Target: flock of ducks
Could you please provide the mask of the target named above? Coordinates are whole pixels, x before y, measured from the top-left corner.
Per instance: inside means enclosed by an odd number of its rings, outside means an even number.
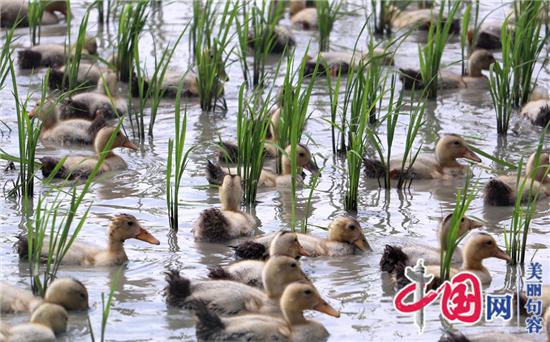
[[[227,168],[224,163],[235,159],[236,148],[225,142],[225,150],[232,153],[219,154],[219,164],[208,162],[206,176],[209,183],[219,185],[220,208],[209,208],[200,213],[192,227],[195,241],[225,244],[237,238],[247,239],[233,248],[238,261],[230,265],[211,267],[207,280],[189,280],[174,269],[166,273],[165,297],[169,305],[193,310],[197,318],[196,329],[197,338],[205,340],[290,341],[315,341],[326,339],[329,333],[321,323],[304,317],[304,311],[313,310],[338,318],[340,313],[324,300],[311,280],[301,270],[299,258],[341,257],[373,251],[358,220],[348,216],[338,216],[332,220],[325,238],[285,231],[252,237],[257,225],[256,218],[241,210],[242,180],[234,168]],[[62,158],[44,157],[40,160],[44,176],[72,179],[86,179],[94,170],[102,152],[111,141],[99,173],[120,171],[127,168],[126,161],[112,151],[116,148],[138,149],[128,137],[112,125],[113,119],[128,113],[126,100],[118,95],[117,77],[114,72],[85,60],[80,64],[77,81],[96,88],[61,98],[49,98],[35,106],[27,115],[42,121],[41,141],[43,145],[56,147],[76,145],[93,149],[95,155],[67,156],[61,168],[56,166]],[[0,307],[2,313],[26,312],[32,314],[29,323],[14,326],[0,325],[0,341],[54,341],[56,334],[66,331],[69,311],[89,309],[88,293],[83,283],[71,278],[60,278],[51,283],[43,299],[5,282],[0,282]],[[390,177],[440,180],[461,177],[470,172],[469,167],[457,161],[464,158],[478,164],[481,160],[460,135],[448,134],[440,138],[433,153],[420,153],[412,166],[398,158],[392,159],[389,166]],[[61,262],[65,265],[96,266],[120,265],[129,262],[123,245],[126,240],[136,239],[155,245],[160,243],[132,215],[120,214],[113,217],[107,231],[108,245],[101,247],[78,241],[73,244]],[[525,175],[502,175],[489,181],[484,189],[485,204],[498,206],[513,205],[519,195],[526,202],[534,191],[542,198],[550,196],[549,153],[541,153],[537,159],[534,154],[527,160]],[[484,284],[491,283],[491,274],[482,262],[492,257],[508,261],[512,260],[488,233],[470,231],[481,228],[483,224],[465,216],[460,223],[459,236],[473,235],[452,256],[452,275],[464,270],[476,273]],[[404,245],[385,245],[379,268],[392,276],[397,287],[405,284],[404,269],[422,257],[429,273],[439,275],[440,250],[447,250],[447,240],[452,214],[441,221],[437,236],[441,246]],[[497,40],[490,30],[482,31],[477,40],[477,49],[469,56],[467,76],[442,72],[438,86],[443,89],[464,88],[488,89],[488,79],[483,74],[496,59],[488,49],[498,48]],[[64,45],[44,44],[18,51],[18,64],[22,69],[51,68],[49,87],[60,88],[68,53],[75,53],[76,46],[66,49]],[[392,6],[385,20],[394,28],[430,27],[435,9],[402,10]],[[319,58],[308,57],[307,70],[313,70],[318,60],[322,61],[325,72],[347,71],[366,57],[356,53],[338,52],[321,52]],[[536,125],[546,125],[550,119],[550,98],[543,92],[533,97],[520,113]],[[290,1],[290,18],[294,27],[314,30],[317,26],[316,8],[306,1]],[[262,170],[258,188],[290,188],[292,170],[290,160],[282,156],[282,172],[278,174],[267,168]],[[186,96],[198,96],[197,81],[193,73],[175,73],[167,75],[163,85],[167,97],[173,96],[179,82],[184,78]],[[12,26],[18,15],[25,17],[28,10],[26,0],[0,0],[1,25]],[[320,172],[307,146],[297,145],[297,184],[303,183],[303,170],[316,174]],[[51,1],[45,6],[42,24],[56,24],[67,11],[66,1]],[[418,70],[400,69],[403,88],[423,87]],[[372,178],[381,177],[386,171],[383,164],[377,160],[365,159],[365,175]],[[268,147],[276,144],[280,112],[280,107],[272,112]],[[295,44],[287,29],[277,26],[278,46]],[[97,44],[94,38],[87,38],[83,48],[84,56],[97,55]],[[17,246],[21,259],[27,258],[28,242],[22,235]],[[518,192],[517,178],[531,183],[530,191]],[[549,287],[544,287],[544,308],[549,306]],[[386,65],[393,65],[393,59],[379,51]],[[277,151],[266,151],[266,157],[275,156]],[[46,241],[42,253],[45,258],[48,252]],[[458,21],[451,26],[456,32]]]

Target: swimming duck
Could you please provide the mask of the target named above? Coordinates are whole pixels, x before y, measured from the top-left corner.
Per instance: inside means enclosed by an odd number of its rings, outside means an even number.
[[[258,183],[258,187],[290,187],[291,181],[291,162],[289,156],[291,152],[291,146],[289,146],[285,149],[285,153],[282,157],[282,174],[280,175],[264,168],[261,173]],[[305,145],[300,144],[296,146],[296,164],[298,168],[296,182],[299,186],[303,183],[302,168],[304,168],[315,174],[318,174],[319,170],[312,158],[311,152],[309,150]],[[206,172],[206,177],[210,184],[216,184],[221,185],[223,178],[228,173],[220,165],[216,165],[208,161]],[[233,174],[237,173],[235,168],[229,169],[229,173]]]
[[[18,24],[19,27],[25,27],[29,25],[28,20],[28,6],[29,2],[25,0],[0,0],[0,27],[12,27],[18,20],[22,20]],[[60,19],[56,13],[61,13],[65,18],[67,14],[67,3],[63,0],[54,0],[45,2],[41,21],[41,25],[53,25],[58,23]]]
[[[299,283],[292,283],[285,290],[281,298],[280,303],[283,317],[279,318],[269,315],[249,314],[233,317],[220,317],[203,303],[197,302],[195,306],[195,312],[197,317],[196,332],[197,339],[207,341],[227,341],[242,340],[244,335],[247,341],[321,341],[326,340],[329,334],[325,327],[319,322],[306,319],[303,314],[303,310],[315,310],[334,317],[339,317],[340,313],[326,302],[312,285]]]
[[[192,229],[195,240],[209,242],[220,242],[230,240],[239,237],[249,235],[253,232],[255,224],[254,218],[250,215],[241,211],[240,206],[242,196],[241,177],[236,175],[226,175],[219,190],[221,205],[221,210],[217,208],[210,208],[202,211],[199,217],[194,224]]]
[[[550,121],[550,99],[540,99],[538,100],[533,100],[528,102],[522,107],[521,112],[521,116],[527,119],[534,125],[546,127]]]
[[[539,159],[539,169],[535,174],[536,153],[533,153],[529,158],[526,164],[525,171],[525,176],[519,178],[519,183],[520,187],[525,181],[524,191],[522,195],[522,203],[527,201],[531,198],[530,194],[534,195],[538,193],[538,199],[550,196],[550,153],[541,153]],[[486,205],[503,206],[514,205],[518,194],[517,175],[502,175],[490,180],[484,188],[484,201]]]
[[[268,53],[274,54],[278,54],[283,53],[285,49],[290,50],[290,48],[296,45],[295,39],[290,29],[280,25],[276,25],[273,30],[273,40],[271,48]],[[249,32],[248,46],[250,49],[254,49],[254,32]]]
[[[111,137],[114,133],[116,128],[112,127],[103,127],[97,132],[94,143],[95,156],[68,156],[61,167],[53,177],[64,179],[87,179],[95,168],[99,160],[101,154],[104,150]],[[113,153],[113,149],[119,147],[125,147],[136,151],[138,147],[126,137],[120,130],[116,135],[111,147],[108,151],[98,172],[100,174],[111,171],[119,171],[127,169],[127,165],[124,159]],[[48,178],[62,158],[46,157],[40,158],[42,174]]]
[[[76,241],[72,244],[67,253],[62,260],[62,264],[67,265],[96,266],[106,266],[121,265],[129,261],[124,248],[124,242],[129,239],[137,239],[155,245],[161,244],[155,237],[142,227],[137,218],[129,214],[118,214],[112,218],[107,231],[108,237],[108,246],[102,247],[86,242],[80,242]],[[21,258],[27,258],[28,242],[27,238],[22,236],[19,240],[18,251]],[[44,242],[42,253],[47,257],[48,249],[48,243]]]
[[[6,325],[0,324],[0,337],[4,337],[3,341],[10,342],[56,342],[56,335],[67,331],[68,315],[66,310],[61,306],[54,304],[46,303],[39,306],[33,313],[29,323],[22,324],[11,327]]]
[[[21,69],[30,69],[40,67],[57,67],[65,64],[67,58],[65,45],[61,44],[40,44],[18,51],[18,64]],[[97,40],[93,37],[87,37],[84,42],[83,48],[89,55],[97,55]],[[74,44],[70,49],[72,54],[75,49]]]
[[[178,270],[172,270],[165,274],[167,283],[165,290],[167,303],[174,306],[192,308],[193,302],[202,301],[212,310],[220,314],[231,315],[248,312],[280,314],[279,300],[288,284],[296,281],[309,282],[295,259],[284,256],[275,256],[268,260],[263,270],[262,279],[265,288],[265,292],[253,287],[235,281],[223,280],[191,281],[181,276]]]
[[[410,28],[415,28],[428,31],[431,25],[439,14],[439,9],[435,7],[435,8],[409,10],[402,10],[396,6],[390,4],[385,11],[385,19],[386,25],[397,29]],[[450,33],[460,33],[460,19],[453,19],[450,29]],[[444,21],[448,20],[445,16]]]
[[[218,266],[210,269],[208,277],[212,279],[221,279],[232,280],[246,284],[254,287],[263,288],[262,277],[263,269],[265,265],[265,261],[261,260],[243,260],[224,267]],[[300,256],[307,256],[309,255],[300,244],[296,233],[285,231],[277,232],[269,247],[269,253],[268,257],[281,255],[290,257],[296,259]]]
[[[308,7],[304,9],[291,16],[291,22],[294,27],[298,27],[304,30],[315,30],[318,28],[317,15],[317,9],[314,7]]]
[[[476,275],[480,280],[483,285],[487,285],[493,280],[488,269],[484,267],[482,263],[484,259],[493,257],[504,260],[508,262],[512,261],[511,257],[498,247],[494,238],[490,235],[486,233],[478,233],[470,238],[466,243],[463,252],[463,263],[461,269],[451,268],[450,275],[452,277],[461,271],[467,271]],[[431,285],[441,284],[439,277],[441,269],[439,265],[428,265],[426,268],[426,273],[435,275]],[[396,267],[396,275],[397,281],[401,284],[408,282],[404,275],[404,267]],[[398,266],[404,266],[402,263]]]
[[[78,67],[77,76],[77,84],[78,90],[87,90],[91,87],[96,86],[104,73],[108,72],[108,69],[99,66],[82,60]],[[52,68],[48,80],[48,84],[51,89],[70,90],[75,90],[73,89],[68,89],[67,85],[63,86],[63,81],[65,77],[66,66],[61,66],[56,68]]]
[[[434,265],[440,263],[441,249],[447,251],[448,237],[451,227],[451,223],[453,214],[448,214],[441,222],[438,229],[438,236],[440,245],[439,249],[428,246],[420,245],[415,245],[402,247],[387,245],[385,247],[383,255],[380,261],[380,270],[392,273],[398,263],[403,263],[407,266],[415,266],[419,258],[423,259],[425,265]],[[468,217],[463,217],[458,229],[457,238],[465,236],[470,230],[482,227],[482,224]],[[457,246],[452,257],[452,264],[462,264],[462,250]]]
[[[478,30],[477,34],[477,38],[473,47],[474,49],[478,49],[495,50],[501,49],[502,45],[501,39],[501,35],[502,23],[496,23],[484,22]],[[467,33],[467,37],[469,45],[472,46],[474,38],[474,29],[469,29]],[[512,30],[513,28],[510,24],[507,29]]]
[[[438,89],[454,89],[461,88],[484,89],[489,89],[489,81],[487,77],[482,74],[482,70],[489,70],[491,64],[496,62],[495,58],[489,51],[482,49],[478,49],[471,54],[468,60],[468,75],[464,76],[446,71],[441,71],[437,81]],[[408,90],[413,88],[420,89],[425,88],[426,84],[423,83],[420,71],[412,69],[400,69],[400,79],[403,84],[403,88]]]
[[[71,278],[57,278],[47,288],[44,299],[34,296],[31,291],[21,289],[0,280],[0,312],[4,313],[21,312],[32,312],[40,305],[47,303],[55,304],[63,306],[67,310],[86,310],[89,308],[88,301],[88,293],[86,287],[78,280]]]
[[[370,59],[376,59],[383,65],[393,65],[394,63],[393,54],[380,48],[375,48],[373,52],[373,57],[370,57],[368,52],[362,54],[344,51],[337,52],[333,51],[320,52],[318,57],[320,64],[317,69],[318,74],[323,75],[329,73],[334,76],[337,76],[340,71],[342,75],[347,74],[351,69],[358,66],[361,61],[366,62]],[[311,56],[307,56],[304,74],[309,76],[312,75],[317,65],[317,58]]]
[[[414,163],[407,173],[407,178],[416,179],[450,179],[463,176],[469,169],[456,160],[462,158],[478,162],[482,161],[468,146],[465,140],[457,134],[448,134],[441,137],[436,146],[435,153],[419,153]],[[364,159],[365,172],[368,178],[376,178],[384,176],[385,167],[379,160]],[[401,171],[402,158],[398,158],[390,160],[390,176],[393,178],[398,178]]]

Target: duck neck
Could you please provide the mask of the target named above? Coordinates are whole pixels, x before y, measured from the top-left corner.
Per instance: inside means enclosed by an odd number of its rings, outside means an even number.
[[[290,326],[302,324],[306,323],[307,321],[303,315],[303,310],[302,310],[298,308],[294,305],[290,305],[286,304],[286,306],[283,302],[282,307],[283,314],[285,318],[285,319],[289,324]]]
[[[106,147],[106,142],[96,141],[95,146],[95,151],[98,157],[100,157],[102,152],[104,152],[105,147]],[[107,159],[115,156],[115,155],[111,148],[110,150],[106,151],[105,152],[106,154],[105,159]]]
[[[290,175],[291,173],[291,164],[290,160],[288,156],[283,156],[282,159],[282,175]]]
[[[124,248],[124,241],[114,237],[111,235],[109,238],[107,249],[110,253],[117,255],[122,255],[126,256],[126,254]]]
[[[476,60],[471,60],[469,63],[469,65],[468,76],[473,77],[482,77],[482,70],[479,66]]]
[[[461,164],[455,159],[457,158],[445,156],[439,153],[437,155],[437,159],[440,167],[442,168],[447,167],[451,167],[456,168],[461,167]]]
[[[464,258],[464,263],[463,268],[465,271],[469,270],[473,270],[480,271],[484,270],[484,267],[482,263],[482,259],[477,258],[473,257],[468,257],[470,258]]]

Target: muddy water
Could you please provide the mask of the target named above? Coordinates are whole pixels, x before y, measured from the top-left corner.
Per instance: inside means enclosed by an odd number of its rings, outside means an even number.
[[[165,202],[165,170],[168,140],[173,134],[173,102],[163,102],[157,120],[154,139],[147,140],[139,152],[118,152],[129,164],[128,171],[100,179],[94,184],[81,210],[91,204],[91,214],[78,239],[103,244],[109,216],[123,212],[135,215],[162,243],[152,247],[136,240],[125,243],[130,262],[123,268],[119,286],[115,293],[107,330],[108,339],[120,341],[160,340],[194,340],[194,327],[191,312],[167,307],[163,300],[164,270],[176,267],[193,280],[205,278],[208,266],[233,262],[231,249],[223,245],[194,243],[190,230],[192,223],[203,209],[218,205],[217,189],[209,189],[203,174],[207,156],[213,158],[215,137],[235,138],[238,89],[242,80],[239,67],[236,62],[229,69],[230,80],[225,89],[229,109],[227,113],[202,113],[196,102],[189,101],[188,145],[198,145],[185,173],[181,190],[180,229],[176,236],[169,234]],[[372,340],[437,340],[442,333],[437,306],[429,307],[424,335],[418,336],[411,317],[396,314],[392,304],[393,289],[379,269],[378,264],[384,245],[389,242],[437,244],[435,230],[441,217],[452,210],[457,188],[462,186],[462,181],[434,182],[415,182],[409,191],[380,190],[376,181],[363,181],[361,185],[358,217],[374,252],[366,255],[338,258],[303,259],[302,266],[325,298],[343,313],[339,319],[317,314],[307,314],[325,324],[333,341]],[[531,153],[539,138],[540,129],[534,128],[516,116],[512,120],[512,131],[505,144],[497,144],[495,121],[489,92],[462,90],[442,93],[438,100],[428,105],[427,120],[419,135],[418,144],[424,151],[433,151],[438,135],[444,132],[461,134],[484,151],[514,163]],[[306,212],[304,200],[299,203],[298,217],[318,226],[327,226],[333,216],[344,212],[342,204],[345,191],[345,161],[332,157],[330,147],[330,127],[323,119],[329,116],[327,92],[323,82],[317,82],[310,109],[314,112],[305,129],[313,140],[308,142],[319,164],[325,165],[320,184],[313,197],[312,211]],[[20,232],[21,210],[19,203],[3,198],[0,202],[0,254],[2,278],[23,287],[28,287],[28,265],[18,259],[11,246]],[[191,14],[191,2],[165,4],[156,15],[151,15],[140,45],[141,54],[151,66],[153,42],[160,47],[174,41]],[[63,267],[59,275],[76,277],[84,282],[89,290],[92,308],[88,313],[95,332],[99,332],[101,317],[101,292],[108,292],[118,268]],[[290,227],[290,195],[288,191],[260,191],[255,214],[261,222],[260,231],[269,232]],[[543,261],[548,271],[550,212],[549,201],[541,201],[532,224],[527,260],[532,257],[536,248],[536,260]],[[366,10],[358,3],[345,5],[351,13],[336,23],[332,38],[332,49],[352,49],[356,35],[364,24]],[[11,130],[0,124],[0,147],[15,155],[18,149],[14,103],[10,84],[0,94],[0,118]],[[494,234],[500,245],[504,245],[503,229],[510,224],[510,208],[485,208],[478,193],[468,214],[488,221],[486,230]],[[396,66],[416,66],[419,36],[413,34],[402,45],[396,55]],[[95,25],[95,12],[90,21],[90,33],[97,35],[104,58],[112,53],[116,30],[114,26],[101,28]],[[61,340],[86,340],[90,333],[85,314],[71,314],[69,330]],[[21,95],[32,94],[37,98],[42,72],[35,75],[19,72],[17,79]],[[501,260],[487,260],[486,265],[494,276],[489,291],[498,291],[505,286],[507,269]],[[499,322],[481,323],[467,329],[467,333],[494,330],[523,334],[524,327]],[[444,54],[443,63],[454,70],[459,70],[460,44],[452,40]],[[309,41],[313,50],[317,49],[316,33],[294,30],[298,42],[297,55],[302,55]],[[185,36],[171,64],[184,71],[188,65],[188,42]],[[64,27],[44,27],[42,42],[63,42]],[[83,153],[77,150],[53,150],[39,146],[37,156]],[[396,154],[403,148],[405,132],[403,126],[396,134]],[[28,46],[28,30],[20,29],[16,46]],[[550,73],[544,68],[539,75],[539,85],[549,87]],[[475,173],[484,184],[493,174],[477,168]],[[25,315],[2,317],[10,324],[25,321]],[[15,178],[16,173],[0,173],[1,184]],[[487,13],[501,3],[484,3],[481,13]],[[490,16],[500,19],[509,8],[505,6]],[[322,236],[326,233],[312,225],[309,233]],[[76,13],[81,19],[84,4],[78,4]],[[298,198],[306,199],[308,190],[298,193]],[[550,272],[545,272],[545,282],[550,283]],[[486,165],[497,168],[490,160],[484,159]],[[367,45],[364,38],[359,44],[362,49]],[[38,193],[47,190],[38,183]]]

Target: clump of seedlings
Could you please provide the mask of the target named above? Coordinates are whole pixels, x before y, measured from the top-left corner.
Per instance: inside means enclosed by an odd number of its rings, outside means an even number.
[[[330,0],[317,0],[315,6],[316,4],[317,19],[319,35],[319,49],[322,51],[329,51],[330,35],[333,28],[334,23],[339,15],[340,13],[340,9],[343,3],[341,0],[328,2]]]

